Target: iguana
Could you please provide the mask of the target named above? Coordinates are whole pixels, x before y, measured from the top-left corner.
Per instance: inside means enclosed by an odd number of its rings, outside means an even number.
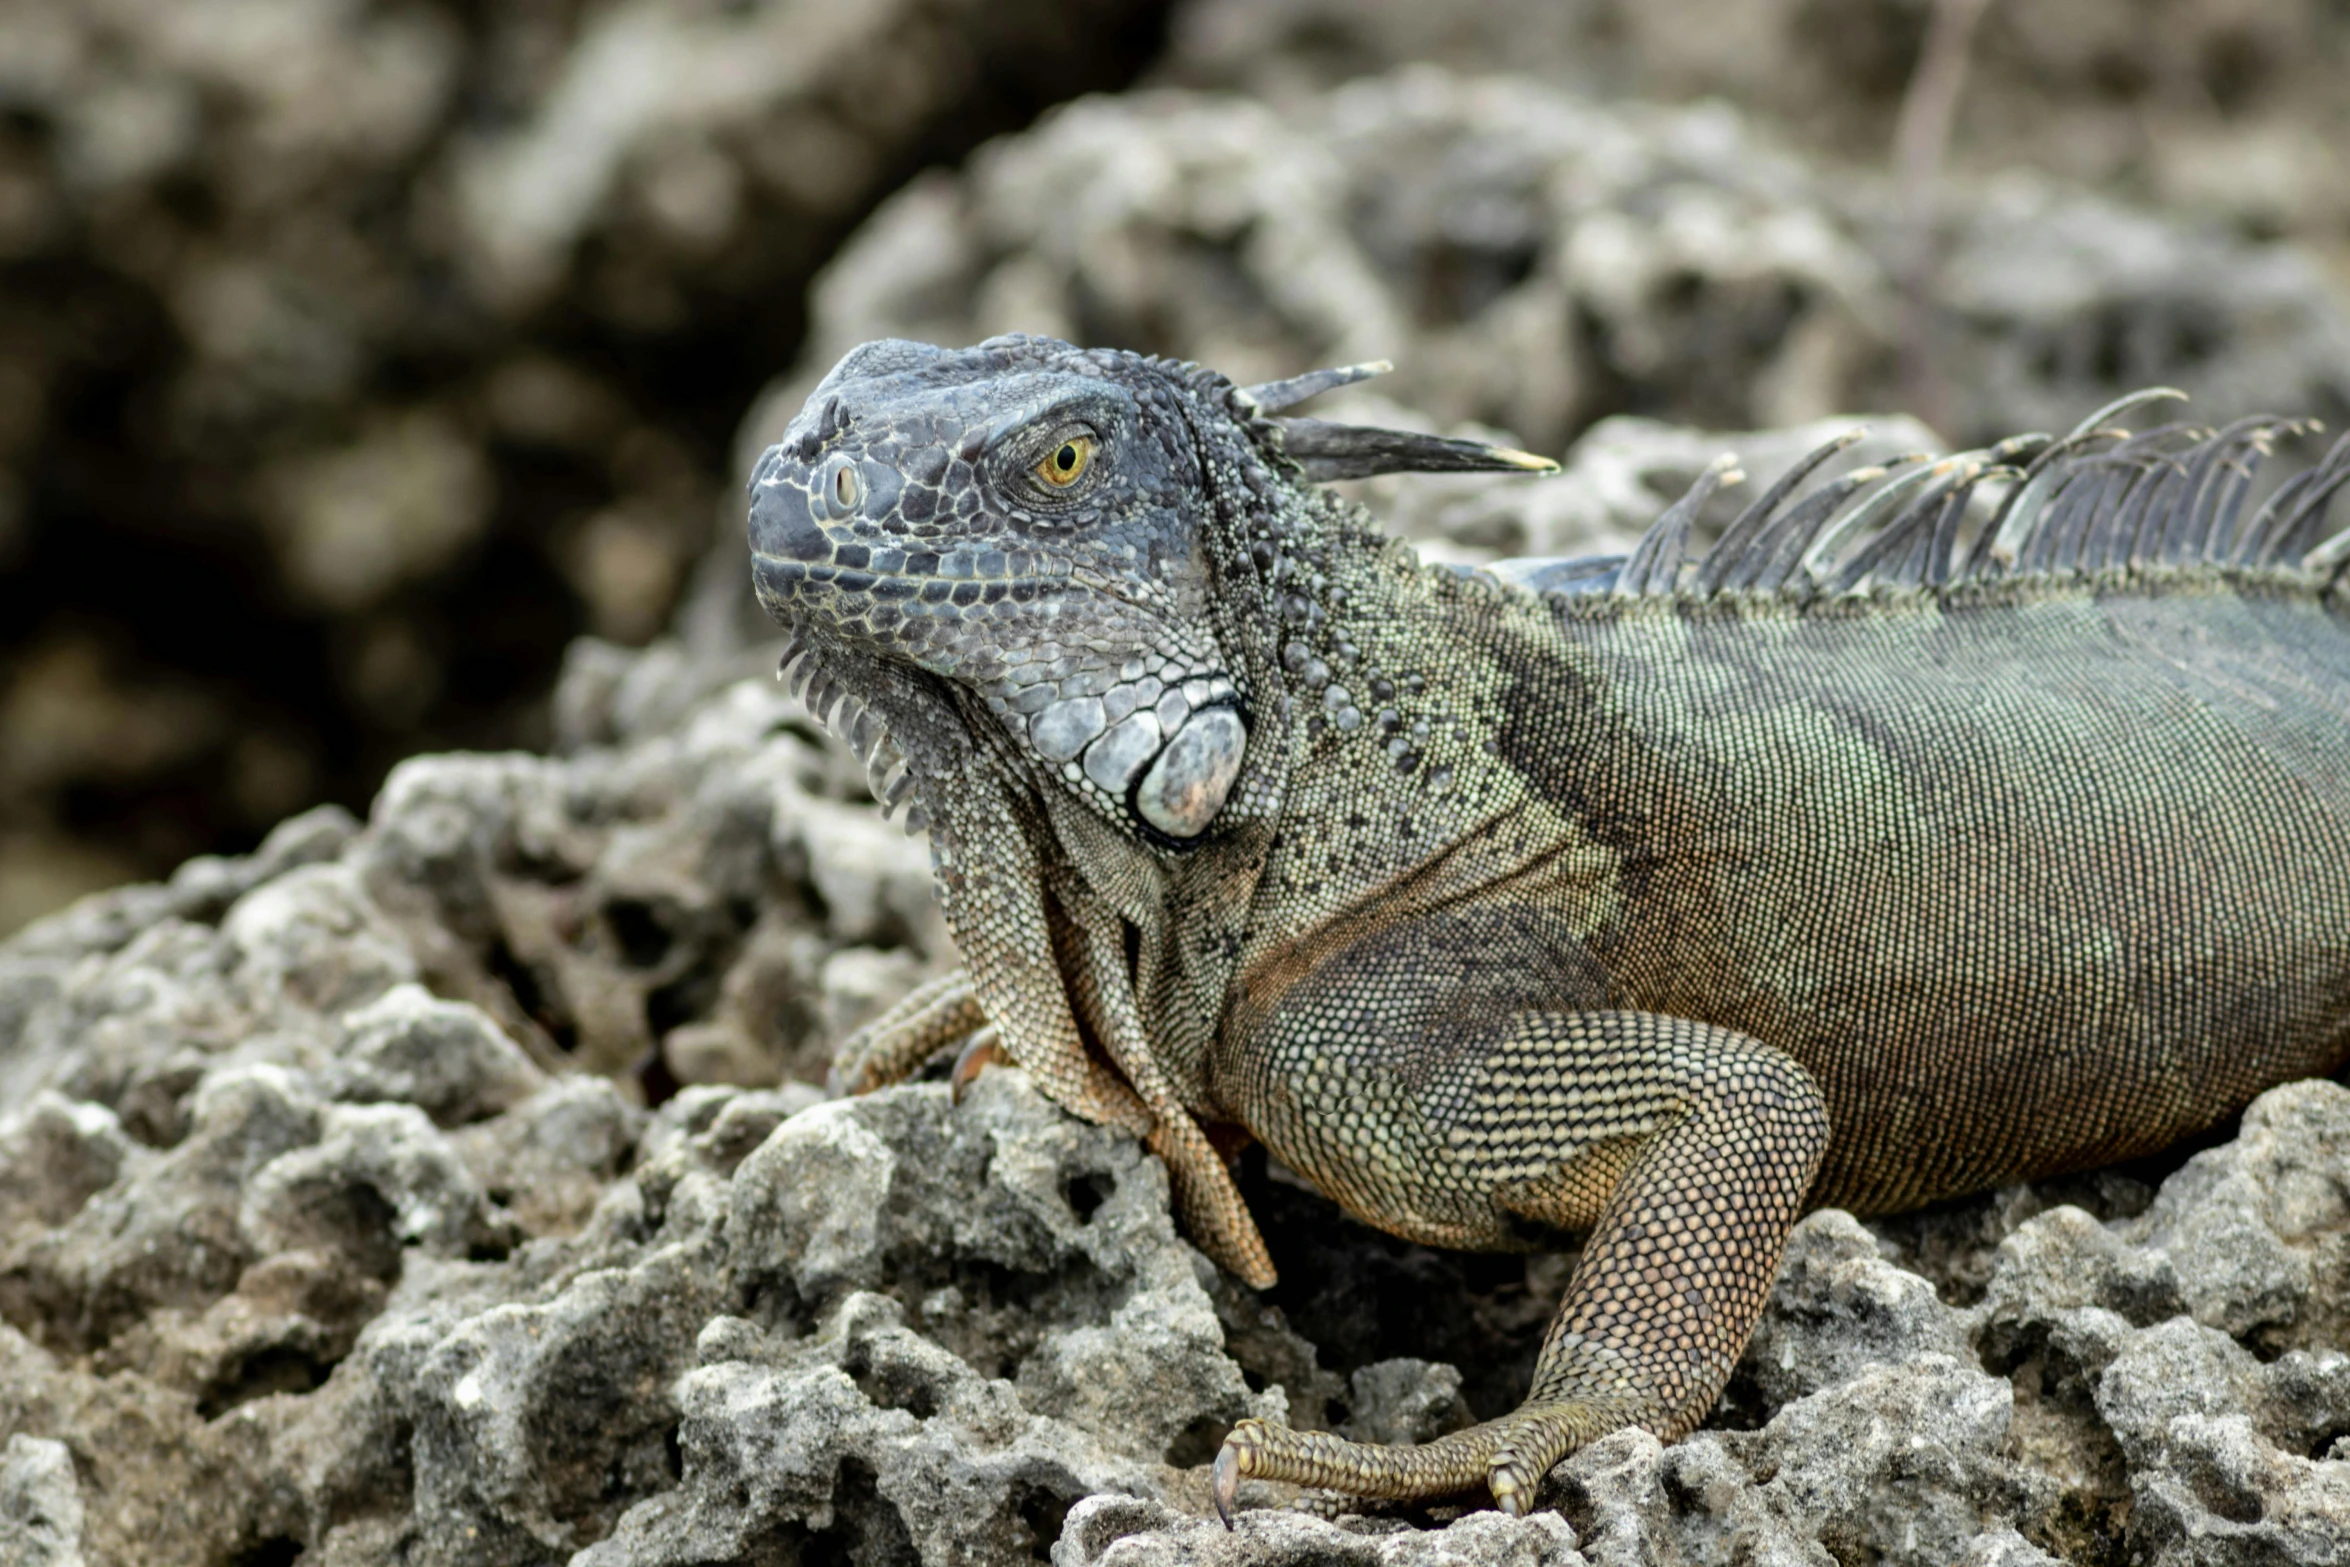
[[[1691,520],[1732,471],[1718,462],[1620,559],[1432,568],[1321,482],[1392,471],[1548,469],[1541,458],[1461,441],[1283,415],[1371,366],[1246,388],[1194,365],[1014,335],[962,350],[874,341],[839,361],[749,482],[756,593],[789,633],[784,670],[868,761],[876,795],[928,825],[938,893],[967,968],[912,995],[843,1052],[840,1078],[868,1090],[979,1030],[1071,1112],[1139,1134],[1165,1161],[1185,1229],[1215,1261],[1260,1288],[1274,1271],[1223,1157],[1240,1128],[1361,1221],[1432,1246],[1505,1249],[1562,1229],[1589,1236],[1519,1410],[1420,1446],[1378,1447],[1244,1419],[1215,1459],[1219,1508],[1245,1475],[1402,1500],[1475,1491],[1519,1512],[1563,1455],[1626,1425],[1675,1439],[1708,1413],[1759,1316],[1793,1222],[1809,1204],[1878,1212],[2149,1152],[2227,1117],[2269,1084],[2335,1069],[2350,1051],[2350,534],[2327,536],[2328,498],[2350,480],[2350,440],[2245,516],[2256,464],[2287,421],[2125,431],[2126,399],[2069,434],[1814,478],[1843,442],[1810,454],[1689,560]]]

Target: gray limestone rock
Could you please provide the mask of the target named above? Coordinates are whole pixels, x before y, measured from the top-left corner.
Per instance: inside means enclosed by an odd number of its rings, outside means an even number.
[[[2069,1178],[1864,1224],[1827,1210],[1799,1223],[1766,1315],[1712,1422],[1674,1446],[1624,1431],[1567,1460],[1525,1520],[1455,1506],[1362,1512],[1252,1482],[1232,1532],[1212,1519],[1206,1465],[1233,1422],[1252,1415],[1330,1426],[1361,1440],[1423,1440],[1510,1407],[1572,1259],[1455,1256],[1373,1235],[1276,1170],[1249,1162],[1241,1178],[1284,1279],[1262,1295],[1221,1274],[1176,1235],[1163,1168],[1131,1139],[1059,1113],[1015,1070],[986,1071],[959,1104],[935,1081],[838,1102],[817,1086],[833,1039],[951,959],[907,840],[887,837],[844,759],[775,687],[663,653],[580,657],[566,705],[584,738],[566,756],[420,757],[393,777],[367,823],[291,826],[279,849],[107,896],[0,946],[0,1560],[422,1564],[705,1567],[819,1559],[947,1564],[1360,1563],[1365,1567],[1882,1562],[2327,1562],[2350,1536],[2350,1089],[2312,1081],[2263,1095],[2232,1139],[2165,1169]]]
[[[1875,1238],[1846,1212],[1825,1209],[1802,1219],[1791,1233],[1778,1284],[1744,1356],[1732,1399],[1742,1407],[1750,1397],[1758,1410],[1771,1410],[1847,1381],[1872,1364],[1907,1365],[1921,1356],[1937,1354],[1972,1361],[1967,1317],[1944,1304],[1928,1281],[1880,1257]]]
[[[1586,1567],[1572,1527],[1556,1514],[1540,1513],[1514,1520],[1492,1512],[1469,1513],[1439,1529],[1419,1530],[1362,1519],[1331,1521],[1301,1513],[1257,1512],[1243,1514],[1232,1531],[1143,1499],[1097,1495],[1072,1508],[1050,1557],[1054,1567],[1239,1567],[1243,1564],[1328,1564],[1332,1567],[1445,1567],[1473,1563],[1504,1567]]]
[[[2277,1090],[2246,1110],[2237,1139],[2197,1156],[2165,1185],[2149,1210],[2129,1228],[2133,1239],[2171,1257],[2186,1310],[2197,1319],[2271,1353],[2289,1347],[2339,1347],[2350,1343],[2350,1316],[2340,1295],[2323,1286],[2350,1276],[2350,1095],[2332,1083],[2312,1082]]]
[[[796,411],[809,385],[855,342],[888,335],[961,344],[1009,328],[1149,348],[1214,365],[1245,381],[1380,356],[1397,368],[1376,390],[1444,424],[1482,420],[1547,453],[1606,414],[1657,409],[1720,429],[1796,423],[1854,409],[1901,405],[1902,288],[1892,190],[1872,175],[1818,173],[1726,107],[1609,103],[1555,83],[1411,68],[1274,104],[1170,90],[1078,102],[979,152],[960,174],[916,182],[884,204],[816,283],[811,341],[743,431],[744,462]],[[1968,442],[2008,434],[2166,376],[2196,387],[2203,418],[2226,419],[2260,399],[2329,414],[2350,405],[2341,359],[2350,318],[2316,260],[2292,248],[2251,244],[2080,191],[2016,176],[1946,191],[1951,236],[1940,272],[1945,435]]]
[[[399,1102],[417,1106],[443,1128],[497,1115],[523,1101],[546,1081],[546,1076],[480,1008],[440,1001],[418,985],[403,983],[342,1017],[341,1071],[336,1097],[365,1102]]]
[[[70,1452],[63,1442],[20,1434],[12,1435],[0,1455],[0,1558],[20,1567],[82,1567],[83,1506]]]
[[[2343,159],[2350,119],[2335,73],[2350,43],[2350,23],[2336,7],[2293,0],[2247,8],[2227,0],[2075,0],[2061,5],[1990,6],[1979,15],[1954,117],[1948,161],[1963,172],[2021,166],[2048,168],[2234,225],[2332,242],[2350,226],[2350,184]],[[1930,29],[1923,10],[1839,0],[1753,0],[1729,10],[1705,0],[1486,0],[1440,7],[1395,0],[1185,0],[1176,16],[1160,78],[1287,99],[1413,61],[1436,61],[1459,71],[1530,73],[1602,96],[1660,99],[1722,97],[1848,166],[1878,167],[1895,155],[1896,121]]]

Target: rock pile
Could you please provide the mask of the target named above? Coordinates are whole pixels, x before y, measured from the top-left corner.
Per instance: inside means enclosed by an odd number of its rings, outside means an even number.
[[[2350,17],[2320,0],[2072,0],[2066,4],[1977,6],[1948,158],[1961,172],[2032,166],[2164,209],[2335,249],[2350,241],[2350,106],[2338,86],[2350,59]],[[1735,103],[1816,154],[1854,167],[1883,168],[1893,156],[1899,112],[1938,7],[1857,0],[1752,0],[1730,12],[1705,0],[1489,0],[1439,7],[1398,0],[1186,0],[1154,79],[1290,99],[1409,62],[1436,62],[1465,73],[1524,72],[1596,95],[1678,101],[1709,95]]]
[[[253,858],[193,862],[167,884],[105,895],[0,947],[0,1479],[0,1557],[13,1563],[684,1564],[801,1562],[1538,1564],[1766,1561],[2246,1563],[2343,1560],[2350,1515],[2350,1090],[2308,1082],[2265,1095],[2234,1137],[2176,1166],[2042,1185],[1866,1227],[1833,1210],[1803,1221],[1763,1326],[1712,1426],[1674,1447],[1619,1433],[1562,1466],[1538,1515],[1313,1516],[1252,1485],[1237,1533],[1206,1521],[1205,1464],[1235,1419],[1274,1415],[1378,1440],[1424,1439],[1514,1398],[1566,1263],[1440,1255],[1373,1235],[1261,1166],[1248,1175],[1284,1283],[1261,1299],[1222,1276],[1174,1233],[1163,1170],[1128,1138],[1066,1118],[1013,1070],[989,1071],[960,1107],[936,1084],[831,1102],[812,1083],[842,1029],[945,962],[920,852],[849,795],[853,773],[770,682],[667,652],[636,656],[582,648],[564,690],[567,755],[419,757],[394,774],[365,825],[330,811],[292,820]]]
[[[808,346],[746,431],[745,449],[772,438],[822,373],[856,342],[892,335],[953,344],[1020,329],[1198,359],[1245,381],[1377,357],[1399,367],[1381,390],[1442,423],[1483,420],[1550,454],[1602,416],[1631,412],[1724,428],[1791,424],[1853,409],[1902,406],[1903,280],[1896,192],[1879,176],[1814,169],[1729,107],[1611,103],[1526,78],[1462,76],[1417,67],[1280,104],[1171,89],[1080,101],[977,153],[960,175],[929,175],[887,201],[816,282]],[[1931,344],[1946,436],[1967,444],[2068,420],[2154,379],[2194,388],[2201,415],[2224,420],[2263,400],[2328,415],[2350,410],[2350,309],[2306,252],[2244,241],[2028,175],[1953,185],[1938,277],[1940,332]]]

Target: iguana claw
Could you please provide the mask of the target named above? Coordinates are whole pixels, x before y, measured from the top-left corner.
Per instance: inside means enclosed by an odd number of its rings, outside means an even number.
[[[1227,1446],[1220,1449],[1212,1467],[1212,1490],[1216,1509],[1227,1530],[1232,1531],[1234,1526],[1232,1514],[1240,1478],[1238,1460],[1234,1449]]]
[[[999,1031],[992,1025],[975,1032],[958,1054],[949,1075],[951,1102],[958,1105],[962,1103],[972,1084],[987,1066],[1010,1064],[1012,1059],[1002,1046]]]

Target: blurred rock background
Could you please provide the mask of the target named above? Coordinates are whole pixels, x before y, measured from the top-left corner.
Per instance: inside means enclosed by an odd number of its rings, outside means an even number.
[[[0,13],[0,932],[93,885],[161,872],[196,850],[249,847],[276,819],[321,798],[363,805],[394,760],[421,749],[545,744],[547,695],[567,641],[581,631],[638,643],[657,633],[709,536],[733,430],[750,395],[801,340],[805,283],[873,204],[922,167],[948,163],[1060,98],[1126,84],[1160,53],[1165,8],[1132,0],[637,0],[479,5],[421,0],[15,0]]]
[[[2068,420],[2130,384],[2176,381],[2211,419],[2251,408],[2350,415],[2350,12],[2325,0],[1767,0],[1730,9],[1683,0],[1078,0],[536,0],[501,6],[407,0],[16,0],[0,12],[0,933],[89,889],[255,842],[278,819],[319,800],[363,807],[391,763],[416,751],[594,742],[594,725],[560,734],[548,693],[573,637],[753,655],[732,496],[748,455],[842,347],[883,331],[958,340],[1016,327],[1202,358],[1247,377],[1384,354],[1403,368],[1358,410],[1499,428],[1547,452],[1654,452],[1631,467],[1668,490],[1689,453],[1627,417],[1736,429],[1902,406],[1954,441]],[[1639,521],[1640,483],[1609,516],[1546,509],[1540,489],[1429,483],[1375,495],[1432,548],[1473,554],[1579,546]]]

